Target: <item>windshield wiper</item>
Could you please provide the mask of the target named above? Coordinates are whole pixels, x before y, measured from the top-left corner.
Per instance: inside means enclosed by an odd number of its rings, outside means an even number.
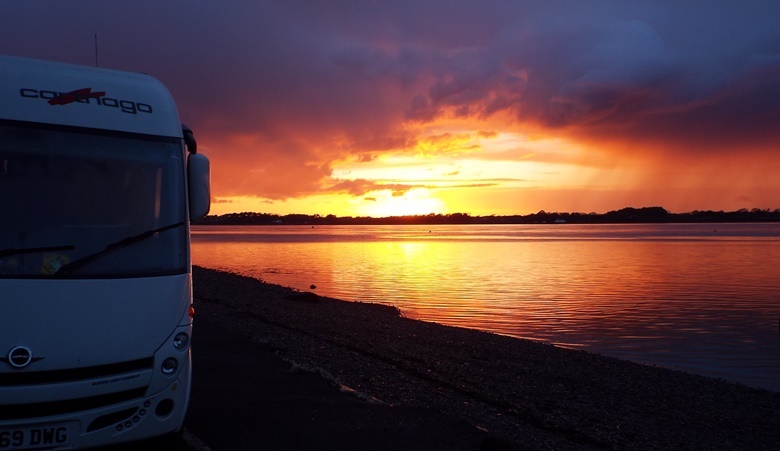
[[[156,234],[182,226],[186,223],[182,221],[177,223],[149,230],[139,234],[128,237],[108,245],[102,250],[75,260],[59,268],[53,275],[53,277],[59,277],[69,274],[76,269],[80,267],[88,264],[118,250],[140,242]]]
[[[2,258],[14,255],[23,254],[46,252],[53,251],[66,251],[75,249],[75,245],[61,245],[59,246],[50,246],[31,248],[26,248],[8,249],[0,250],[0,258]]]

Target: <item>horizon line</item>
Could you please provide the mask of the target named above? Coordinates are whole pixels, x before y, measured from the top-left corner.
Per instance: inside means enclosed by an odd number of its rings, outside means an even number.
[[[206,216],[211,218],[235,215],[251,215],[284,217],[297,216],[304,216],[316,218],[357,219],[419,218],[432,217],[446,217],[457,216],[475,218],[499,218],[522,217],[538,215],[568,215],[595,216],[628,211],[639,211],[652,212],[669,215],[686,215],[706,213],[728,214],[780,213],[780,208],[741,208],[733,211],[717,210],[694,210],[683,212],[671,212],[660,206],[651,207],[626,207],[601,213],[597,212],[565,211],[550,211],[542,210],[532,213],[527,213],[476,215],[467,212],[437,213],[397,215],[379,216],[340,216],[333,214],[285,213],[287,214],[251,211],[235,212],[214,215],[210,214]]]

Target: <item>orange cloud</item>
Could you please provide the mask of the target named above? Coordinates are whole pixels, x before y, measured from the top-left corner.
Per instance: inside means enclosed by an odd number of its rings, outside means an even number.
[[[413,185],[401,184],[382,183],[374,181],[361,179],[355,180],[347,180],[339,181],[335,184],[321,190],[321,192],[332,193],[346,193],[352,196],[362,196],[370,192],[383,191],[387,190],[391,191],[393,196],[401,196],[405,194],[411,189],[423,187],[422,185],[417,186]]]

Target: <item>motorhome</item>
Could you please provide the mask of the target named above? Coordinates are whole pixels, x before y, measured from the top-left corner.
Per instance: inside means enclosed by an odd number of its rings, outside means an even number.
[[[181,124],[173,98],[161,82],[148,75],[0,55],[0,450],[87,448],[169,434],[181,430],[188,406],[191,380],[192,287],[189,233],[190,221],[206,215],[209,209],[209,161],[198,152],[192,132]]]

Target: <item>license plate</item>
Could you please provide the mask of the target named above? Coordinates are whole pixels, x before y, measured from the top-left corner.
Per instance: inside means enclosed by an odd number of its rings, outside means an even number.
[[[46,448],[53,448],[67,446],[71,444],[72,423],[61,423],[59,424],[39,425],[27,427],[13,428],[0,428],[0,450],[28,450]]]

